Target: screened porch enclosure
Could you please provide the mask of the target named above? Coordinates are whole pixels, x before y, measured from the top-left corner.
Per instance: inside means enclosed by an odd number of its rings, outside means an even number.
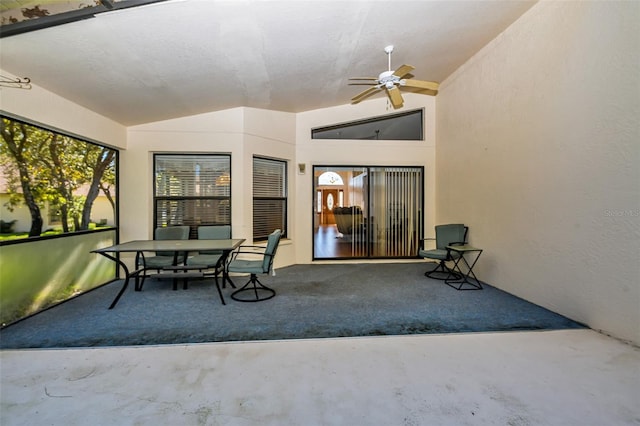
[[[416,258],[423,232],[423,167],[314,166],[314,189],[315,199],[313,245],[313,259],[384,258]]]

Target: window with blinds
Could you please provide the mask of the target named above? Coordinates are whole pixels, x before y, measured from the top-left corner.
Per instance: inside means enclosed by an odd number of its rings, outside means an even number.
[[[154,159],[154,169],[155,173],[154,186],[154,227],[182,225],[191,225],[191,238],[195,238],[197,234],[197,227],[201,225],[231,225],[231,155],[193,155],[155,154]]]
[[[269,234],[276,229],[281,229],[283,232],[283,237],[287,235],[286,228],[287,218],[286,214],[287,210],[287,187],[286,162],[281,160],[277,160],[258,157],[254,157],[253,162],[253,241],[266,240]]]

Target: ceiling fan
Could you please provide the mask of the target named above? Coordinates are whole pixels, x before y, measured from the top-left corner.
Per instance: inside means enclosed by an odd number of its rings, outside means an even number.
[[[388,56],[388,70],[381,73],[377,78],[371,77],[350,78],[349,81],[360,81],[348,84],[353,85],[372,85],[374,86],[360,93],[351,99],[353,105],[376,92],[383,89],[385,90],[393,107],[398,108],[403,105],[403,99],[400,93],[399,87],[411,87],[425,90],[424,94],[437,95],[439,84],[435,82],[410,79],[405,77],[415,68],[406,64],[401,66],[395,71],[391,71],[391,55],[395,46],[390,45],[384,49]]]

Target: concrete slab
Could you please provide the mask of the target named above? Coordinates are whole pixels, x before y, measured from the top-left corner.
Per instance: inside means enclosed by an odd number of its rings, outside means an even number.
[[[559,331],[402,336],[131,347],[37,350],[7,350],[0,352],[1,425],[405,425],[640,425],[640,349],[589,330],[563,330]]]

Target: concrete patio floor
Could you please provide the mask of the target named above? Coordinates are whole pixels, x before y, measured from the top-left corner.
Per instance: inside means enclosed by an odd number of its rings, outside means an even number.
[[[556,331],[397,336],[105,348],[8,350],[0,351],[1,404],[0,425],[403,425],[640,425],[640,349],[588,329]]]

